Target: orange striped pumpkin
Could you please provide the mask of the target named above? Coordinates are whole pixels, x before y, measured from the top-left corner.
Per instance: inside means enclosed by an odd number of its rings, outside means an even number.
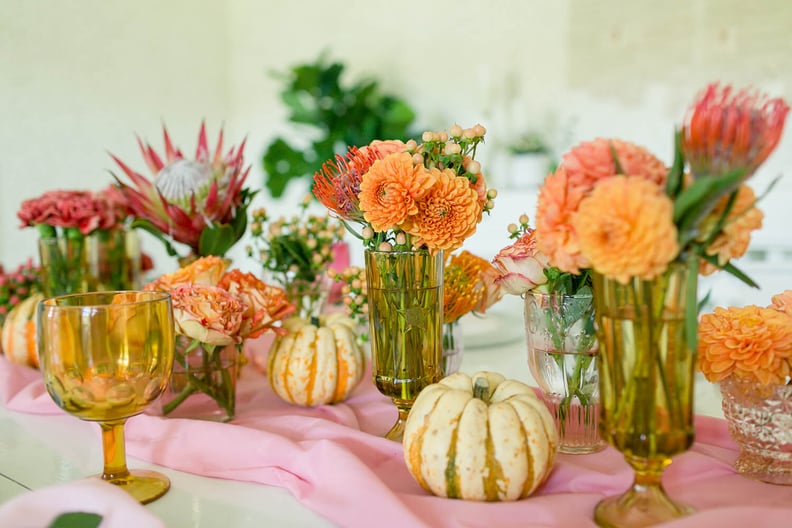
[[[480,371],[471,377],[464,373],[456,373],[423,389],[419,394],[408,416],[403,440],[404,456],[409,472],[424,489],[438,496],[481,501],[510,501],[529,496],[550,475],[557,452],[559,438],[551,414],[529,386],[514,380],[507,380],[500,374]]]
[[[332,314],[321,318],[316,325],[307,320],[294,317],[283,322],[288,334],[276,338],[269,353],[267,374],[272,390],[284,401],[301,406],[316,406],[344,401],[362,379],[365,363],[365,355],[355,336],[355,321],[341,314]]]
[[[43,294],[35,293],[15,306],[8,314],[2,328],[2,333],[0,337],[3,352],[11,362],[24,365],[32,366],[37,368],[39,364],[36,342],[36,307],[43,298]]]

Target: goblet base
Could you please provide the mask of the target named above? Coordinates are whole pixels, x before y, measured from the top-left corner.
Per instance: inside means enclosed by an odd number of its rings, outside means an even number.
[[[394,399],[394,403],[396,404],[398,411],[398,418],[396,422],[388,432],[384,434],[384,438],[398,442],[402,442],[405,430],[406,421],[413,402],[406,402],[402,400],[398,400]]]
[[[117,486],[125,491],[142,504],[147,504],[163,496],[170,489],[170,481],[166,475],[155,471],[147,470],[130,470],[128,475],[123,477],[109,478],[104,478],[101,474],[94,477],[105,481]]]
[[[651,526],[691,514],[695,511],[692,507],[672,501],[665,493],[661,487],[636,485],[620,496],[609,497],[603,500],[595,507],[594,519],[598,526],[610,528],[635,528]]]

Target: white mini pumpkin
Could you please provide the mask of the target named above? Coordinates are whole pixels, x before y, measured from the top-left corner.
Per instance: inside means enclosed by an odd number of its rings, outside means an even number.
[[[2,350],[9,360],[14,363],[35,367],[39,365],[36,333],[37,329],[36,320],[36,310],[38,303],[45,297],[40,293],[35,293],[18,304],[9,312],[3,324],[0,340]]]
[[[270,384],[274,392],[284,401],[303,406],[315,406],[344,401],[362,379],[365,366],[365,354],[355,335],[355,322],[342,314],[331,314],[320,318],[317,324],[295,317],[283,322],[288,334],[276,338],[270,350],[267,371]]]
[[[456,373],[422,390],[409,413],[403,441],[405,461],[411,474],[424,489],[438,496],[483,501],[507,501],[529,496],[550,475],[557,453],[559,438],[551,414],[530,387],[519,381],[507,380],[500,374],[480,371],[471,377],[464,373]]]

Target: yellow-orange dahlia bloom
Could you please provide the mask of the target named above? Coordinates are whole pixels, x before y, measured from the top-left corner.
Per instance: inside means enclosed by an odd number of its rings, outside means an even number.
[[[667,179],[667,169],[661,161],[643,147],[617,139],[598,138],[592,141],[580,143],[564,155],[557,171],[546,178],[539,194],[535,221],[540,250],[548,256],[550,264],[564,271],[577,274],[581,268],[590,267],[590,263],[581,255],[576,233],[572,224],[572,218],[583,198],[589,194],[597,183],[618,174],[637,175],[662,187]],[[618,159],[618,168],[614,156]]]
[[[603,180],[597,184],[592,193],[581,202],[577,213],[573,218],[573,226],[579,241],[581,252],[590,262],[592,268],[606,276],[625,284],[633,277],[649,280],[665,271],[672,260],[676,258],[680,250],[677,240],[677,231],[673,221],[673,203],[656,184],[639,176],[620,176]]]
[[[716,308],[713,313],[703,315],[698,326],[698,367],[708,380],[716,382],[732,375],[743,378],[753,378],[762,384],[785,383],[786,377],[790,375],[790,362],[792,358],[792,318],[778,310],[751,305],[743,307]]]
[[[772,303],[770,307],[784,313],[792,318],[792,290],[786,290],[779,294],[774,295],[771,300]]]
[[[763,215],[762,211],[755,207],[756,197],[752,189],[746,185],[742,185],[740,188],[720,234],[715,239],[705,250],[708,255],[717,256],[719,263],[723,266],[732,259],[742,257],[747,250],[751,240],[751,232],[762,227]],[[729,200],[729,196],[724,196],[704,221],[701,230],[705,234],[716,225]],[[699,270],[702,275],[709,275],[720,269],[702,259]]]
[[[432,254],[439,250],[452,251],[460,247],[466,238],[475,232],[482,208],[477,198],[477,192],[471,185],[467,178],[458,176],[452,169],[439,170],[435,168],[426,170],[433,176],[434,183],[425,195],[416,202],[417,212],[406,219],[402,226],[404,231],[415,237],[413,243],[416,247],[425,244]]]
[[[373,163],[360,184],[360,208],[363,212],[365,219],[375,231],[382,232],[400,225],[410,216],[418,213],[417,201],[424,197],[434,182],[433,174],[422,166],[414,164],[409,153],[402,152],[390,154]]]

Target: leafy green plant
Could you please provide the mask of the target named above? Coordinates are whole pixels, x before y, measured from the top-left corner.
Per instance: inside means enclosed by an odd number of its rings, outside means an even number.
[[[412,135],[409,130],[415,116],[414,112],[406,102],[395,96],[382,93],[377,80],[365,79],[349,84],[342,84],[342,76],[345,66],[340,62],[330,62],[323,53],[315,62],[295,65],[286,73],[275,73],[284,82],[280,97],[289,110],[289,121],[300,127],[314,129],[310,136],[314,139],[304,148],[297,147],[281,137],[275,138],[268,146],[262,160],[265,173],[265,185],[273,197],[281,197],[291,180],[311,176],[321,168],[322,163],[338,153],[343,153],[348,146],[363,146],[375,139],[386,138],[408,140]]]

